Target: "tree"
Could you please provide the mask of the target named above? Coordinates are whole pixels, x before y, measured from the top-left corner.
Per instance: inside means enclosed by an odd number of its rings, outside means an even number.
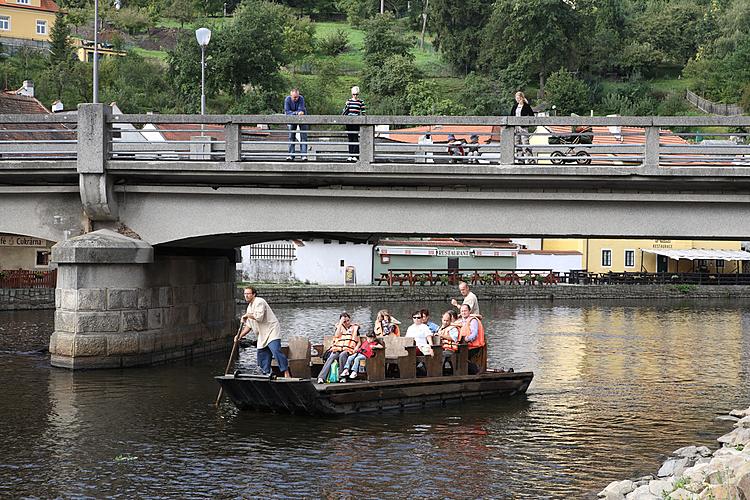
[[[406,90],[406,101],[409,106],[409,114],[417,116],[429,116],[462,115],[466,113],[466,108],[452,99],[440,95],[434,82],[428,82],[424,80],[420,80],[408,84]]]
[[[578,79],[566,69],[562,69],[550,75],[547,82],[546,97],[549,102],[557,107],[558,113],[565,115],[572,113],[576,113],[580,114],[586,112],[590,104],[589,93],[588,88],[584,82]]]
[[[367,69],[365,73],[365,86],[369,92],[374,103],[371,107],[374,114],[408,114],[411,107],[406,99],[407,89],[410,84],[414,84],[421,78],[421,74],[414,64],[413,58],[402,55],[395,55],[385,60],[382,66]]]
[[[281,66],[288,62],[288,55],[285,50],[283,37],[278,36],[290,22],[290,12],[287,7],[260,0],[250,0],[242,3],[237,9],[232,20],[222,27],[215,30],[215,38],[207,53],[211,77],[214,88],[231,94],[238,99],[242,97],[246,86],[267,88],[278,82],[277,74]],[[180,51],[175,50],[174,57],[170,57],[170,67],[174,76],[178,78],[177,85],[185,91],[196,86],[195,82],[200,82],[199,48],[193,40],[179,45]]]
[[[481,66],[489,74],[510,66],[522,67],[529,77],[538,76],[540,93],[544,95],[545,79],[550,72],[574,63],[577,58],[573,42],[577,29],[577,16],[571,5],[563,0],[508,0],[496,2],[490,19],[483,30],[481,49]]]
[[[514,101],[514,93],[521,88],[517,81],[512,83],[513,77],[507,73],[498,78],[492,78],[472,72],[465,79],[456,99],[458,103],[465,107],[468,115],[483,116],[489,115],[494,116],[504,115],[510,112]]]
[[[410,51],[414,44],[414,40],[407,35],[403,27],[396,22],[391,14],[388,13],[376,16],[365,24],[364,51],[364,61],[367,69],[372,70],[376,68],[382,68],[385,60],[393,56],[401,56],[413,59]]]
[[[366,20],[371,18],[376,13],[375,4],[372,0],[336,0],[335,3],[336,7],[347,15],[347,19],[352,26],[356,27],[361,25]]]
[[[152,111],[160,112],[171,110],[175,105],[174,96],[165,78],[163,63],[150,59],[144,58],[130,51],[126,56],[110,58],[102,61],[100,69],[100,91],[104,102],[116,101],[120,108],[131,113],[144,113]]]
[[[124,7],[112,15],[112,21],[115,26],[127,32],[128,34],[133,35],[142,32],[150,25],[150,21],[148,13],[145,8],[134,6],[127,6],[129,7]]]
[[[71,59],[72,53],[72,49],[69,38],[70,36],[70,28],[64,14],[59,10],[55,16],[55,22],[50,31],[50,61],[52,64],[63,63],[68,63]]]
[[[452,0],[433,0],[429,8],[430,20],[429,25],[435,32],[435,44],[439,49],[444,60],[454,68],[465,74],[477,68],[480,50],[480,45],[483,27],[487,24],[494,0],[466,0],[462,2],[456,2]]]
[[[296,69],[295,63],[300,62],[314,53],[315,49],[315,26],[307,17],[299,19],[295,19],[289,18],[290,23],[285,26],[283,31],[284,39],[284,49],[288,58],[292,63],[292,72],[294,73]]]

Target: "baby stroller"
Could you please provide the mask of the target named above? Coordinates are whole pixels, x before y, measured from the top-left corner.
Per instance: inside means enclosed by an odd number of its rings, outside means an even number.
[[[554,135],[549,137],[549,145],[564,145],[568,146],[566,151],[555,150],[551,152],[551,162],[556,165],[567,163],[577,163],[580,165],[589,165],[591,162],[591,156],[587,151],[583,150],[576,151],[576,146],[582,144],[592,144],[593,140],[593,131],[591,126],[573,126],[570,135]]]

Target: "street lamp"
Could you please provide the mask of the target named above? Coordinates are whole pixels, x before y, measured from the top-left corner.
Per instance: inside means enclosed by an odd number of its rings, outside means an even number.
[[[208,28],[203,27],[196,30],[195,32],[197,41],[201,48],[201,115],[205,114],[206,101],[205,90],[205,49],[210,42],[211,32]]]
[[[94,23],[94,37],[93,70],[93,91],[92,102],[96,104],[98,101],[98,92],[99,88],[98,81],[98,59],[99,61],[98,46],[99,18],[98,13],[99,4],[98,0],[95,0]],[[114,0],[114,8],[119,11],[122,5],[121,0]]]

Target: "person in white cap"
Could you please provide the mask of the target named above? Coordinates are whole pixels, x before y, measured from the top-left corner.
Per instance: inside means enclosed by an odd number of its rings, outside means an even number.
[[[360,116],[366,114],[366,107],[364,102],[359,98],[360,90],[359,86],[353,86],[351,89],[352,98],[348,99],[341,115],[350,116]],[[349,154],[348,161],[357,161],[359,156],[359,126],[348,124],[346,128],[348,132],[348,150]]]

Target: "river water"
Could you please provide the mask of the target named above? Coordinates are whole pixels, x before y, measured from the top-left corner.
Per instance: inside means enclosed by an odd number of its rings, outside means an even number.
[[[299,497],[591,498],[612,480],[654,473],[670,451],[687,444],[716,445],[715,439],[731,427],[714,416],[748,404],[749,303],[736,301],[634,302],[585,303],[482,302],[492,365],[536,372],[526,398],[476,403],[403,413],[350,417],[332,420],[239,412],[227,401],[218,411],[211,406],[218,388],[211,377],[225,369],[226,355],[154,368],[77,372],[50,368],[48,356],[35,351],[46,343],[53,328],[53,312],[0,312],[0,498],[201,498]],[[340,307],[304,305],[274,307],[285,332],[304,332],[318,342],[337,320]],[[370,323],[381,304],[346,306],[357,322]],[[411,313],[407,304],[392,304],[391,311],[406,323]],[[240,361],[247,369],[254,366],[254,351],[247,350]],[[437,318],[445,304],[429,303]]]

